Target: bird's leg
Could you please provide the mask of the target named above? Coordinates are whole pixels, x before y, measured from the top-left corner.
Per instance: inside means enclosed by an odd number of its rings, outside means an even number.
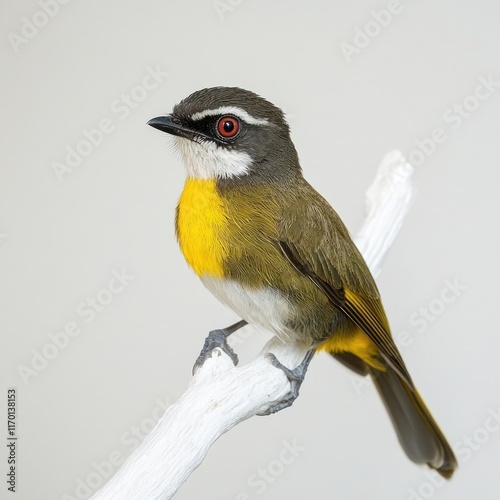
[[[246,320],[242,320],[226,328],[211,331],[206,339],[203,347],[193,367],[193,375],[197,368],[202,366],[215,348],[221,348],[232,360],[236,366],[238,363],[238,357],[231,347],[228,345],[227,339],[230,335],[247,324]]]
[[[309,365],[315,352],[315,348],[311,348],[306,354],[301,364],[294,369],[290,369],[286,367],[281,363],[279,361],[273,353],[269,353],[266,355],[270,361],[276,368],[280,369],[284,372],[291,384],[291,390],[282,401],[274,405],[264,412],[259,414],[259,416],[266,416],[280,411],[292,405],[295,400],[298,396],[300,387],[305,377]]]

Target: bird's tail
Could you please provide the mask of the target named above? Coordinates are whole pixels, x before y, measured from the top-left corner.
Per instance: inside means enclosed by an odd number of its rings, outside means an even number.
[[[369,371],[393,423],[399,440],[406,454],[413,462],[421,464],[426,463],[445,478],[450,478],[457,467],[457,462],[453,452],[444,435],[433,418],[422,399],[416,390],[412,390],[389,365],[385,371],[380,371],[370,367]]]

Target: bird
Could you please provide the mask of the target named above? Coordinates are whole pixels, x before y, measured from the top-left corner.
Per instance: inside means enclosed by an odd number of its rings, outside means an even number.
[[[332,207],[304,178],[296,149],[290,137],[290,128],[281,109],[254,92],[237,87],[218,86],[195,91],[175,105],[171,113],[151,119],[147,124],[173,136],[187,172],[187,178],[176,209],[175,220],[176,237],[185,260],[209,291],[238,314],[242,321],[224,329],[212,331],[196,364],[201,364],[211,349],[219,345],[238,362],[226,341],[229,335],[248,323],[268,330],[284,342],[305,345],[308,350],[301,364],[292,370],[283,365],[271,354],[272,364],[284,371],[291,383],[290,395],[265,413],[270,414],[291,405],[296,398],[311,359],[316,352],[324,351],[358,374],[371,377],[386,408],[402,447],[409,459],[418,464],[426,464],[445,478],[450,478],[458,465],[452,449],[418,392],[394,341],[376,283],[342,220]]]

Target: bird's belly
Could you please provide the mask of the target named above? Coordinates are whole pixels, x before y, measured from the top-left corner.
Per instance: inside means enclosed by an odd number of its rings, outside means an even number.
[[[295,340],[296,334],[286,326],[293,314],[291,304],[282,293],[269,287],[253,288],[247,287],[231,279],[223,279],[207,276],[201,278],[204,285],[223,303],[232,309],[243,319],[249,323],[265,329],[276,335],[283,340]]]

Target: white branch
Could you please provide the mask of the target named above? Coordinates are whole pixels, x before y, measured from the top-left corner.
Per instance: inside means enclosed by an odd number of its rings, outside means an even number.
[[[167,410],[157,425],[105,486],[93,496],[93,500],[161,500],[170,499],[189,476],[202,462],[212,444],[222,435],[240,422],[266,410],[281,400],[290,391],[290,384],[283,372],[270,364],[265,355],[272,351],[285,366],[296,367],[304,357],[307,346],[286,345],[274,337],[266,345],[259,356],[252,362],[243,366],[234,366],[230,358],[220,349],[214,350],[211,357],[196,371],[187,390],[181,398]],[[356,239],[357,244],[373,273],[378,275],[384,258],[401,226],[410,203],[412,193],[411,178],[413,169],[399,152],[392,152],[384,157],[372,186],[368,189],[366,202],[367,214],[365,222]]]
[[[377,276],[381,271],[384,259],[402,225],[403,221],[410,206],[413,193],[412,182],[413,167],[405,159],[399,151],[393,151],[384,157],[372,184],[367,190],[365,203],[366,211],[365,222],[355,238],[356,244],[368,265],[373,275]]]

